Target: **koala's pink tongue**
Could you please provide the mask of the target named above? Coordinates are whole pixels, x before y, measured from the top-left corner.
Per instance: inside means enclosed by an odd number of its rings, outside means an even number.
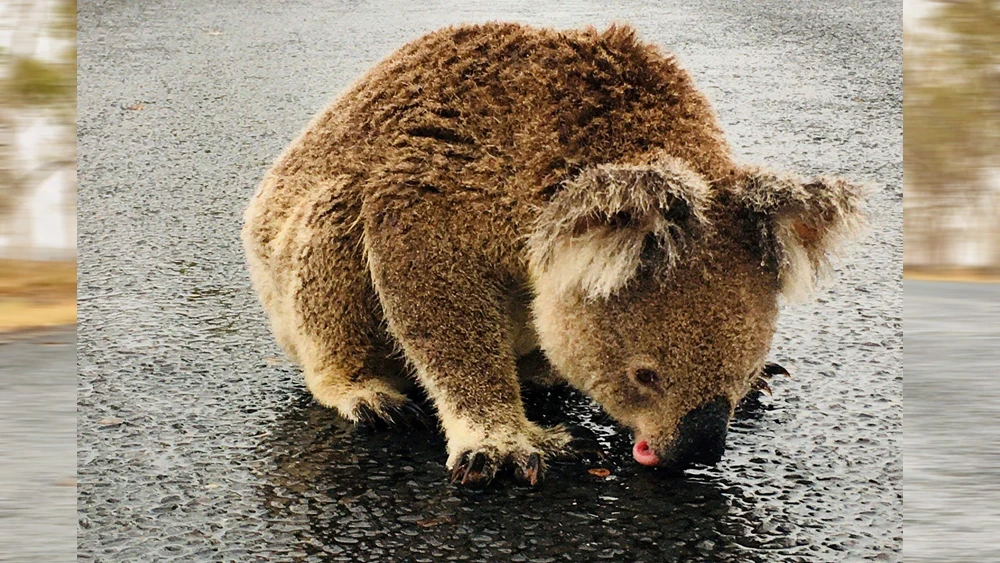
[[[634,445],[633,454],[634,459],[641,464],[648,466],[655,466],[660,462],[657,456],[650,447],[647,441],[641,440]]]

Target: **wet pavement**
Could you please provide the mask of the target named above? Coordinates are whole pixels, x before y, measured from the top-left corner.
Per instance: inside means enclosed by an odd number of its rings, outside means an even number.
[[[74,510],[76,493],[75,433],[76,429],[75,387],[75,330],[71,327],[13,334],[0,334],[0,563],[41,562],[53,563],[74,560],[76,542]]]
[[[79,553],[81,561],[665,561],[900,561],[902,536],[901,444],[902,380],[901,18],[898,2],[698,1],[612,6],[603,2],[572,2],[553,9],[535,2],[503,1],[464,10],[442,3],[289,1],[248,3],[186,0],[169,4],[93,0],[79,4],[80,335],[79,340]],[[590,427],[613,454],[606,463],[557,465],[536,491],[508,484],[478,493],[448,485],[443,440],[428,432],[356,432],[310,400],[297,369],[282,360],[247,278],[239,237],[241,212],[267,166],[315,112],[357,75],[409,39],[448,23],[502,19],[563,27],[631,20],[645,38],[675,50],[715,104],[736,152],[743,158],[814,172],[840,173],[878,183],[872,206],[873,231],[838,270],[838,282],[814,304],[785,309],[771,355],[795,376],[773,384],[774,394],[734,424],[726,457],[718,467],[675,480],[631,462],[628,442],[588,402],[572,394],[531,394],[533,417]]]
[[[1000,526],[1000,389],[997,385],[1000,359],[1000,285],[906,281],[906,428],[904,441],[906,482],[906,561],[943,563],[1000,560],[1000,545],[996,540],[996,531]]]

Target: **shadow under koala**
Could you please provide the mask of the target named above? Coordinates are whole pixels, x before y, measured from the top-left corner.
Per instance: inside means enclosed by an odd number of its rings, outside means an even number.
[[[444,438],[433,425],[383,429],[352,425],[304,394],[296,397],[259,444],[258,490],[265,518],[283,533],[287,546],[271,546],[287,560],[304,561],[339,555],[354,560],[449,560],[464,554],[480,560],[516,560],[565,554],[571,544],[582,556],[642,560],[692,557],[723,561],[771,561],[776,550],[795,550],[809,541],[792,537],[792,516],[757,507],[752,484],[738,484],[717,467],[680,475],[637,465],[630,456],[630,436],[586,397],[566,386],[545,387],[526,384],[522,395],[530,418],[545,425],[560,424],[585,430],[607,455],[551,464],[541,488],[519,486],[505,478],[502,485],[476,491],[450,484],[441,463],[445,448]],[[739,410],[732,431],[750,433],[767,406],[753,395]]]

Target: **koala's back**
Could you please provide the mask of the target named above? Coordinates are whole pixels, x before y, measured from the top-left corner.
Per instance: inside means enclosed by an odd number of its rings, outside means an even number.
[[[370,70],[317,117],[278,160],[263,183],[247,219],[264,254],[285,231],[295,232],[288,224],[314,213],[348,224],[359,222],[363,204],[378,213],[420,205],[426,208],[420,216],[446,230],[452,222],[474,244],[495,245],[498,256],[512,253],[538,205],[557,191],[563,181],[585,166],[608,162],[639,163],[658,150],[682,159],[708,178],[722,178],[732,169],[728,148],[708,102],[673,58],[638,40],[630,26],[614,26],[602,33],[592,29],[560,31],[494,23],[446,28],[411,42]]]

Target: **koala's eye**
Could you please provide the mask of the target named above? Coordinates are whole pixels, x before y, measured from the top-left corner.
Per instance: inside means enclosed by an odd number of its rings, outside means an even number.
[[[653,370],[645,368],[640,368],[635,371],[634,378],[640,383],[646,385],[652,385],[658,381],[658,374]]]

